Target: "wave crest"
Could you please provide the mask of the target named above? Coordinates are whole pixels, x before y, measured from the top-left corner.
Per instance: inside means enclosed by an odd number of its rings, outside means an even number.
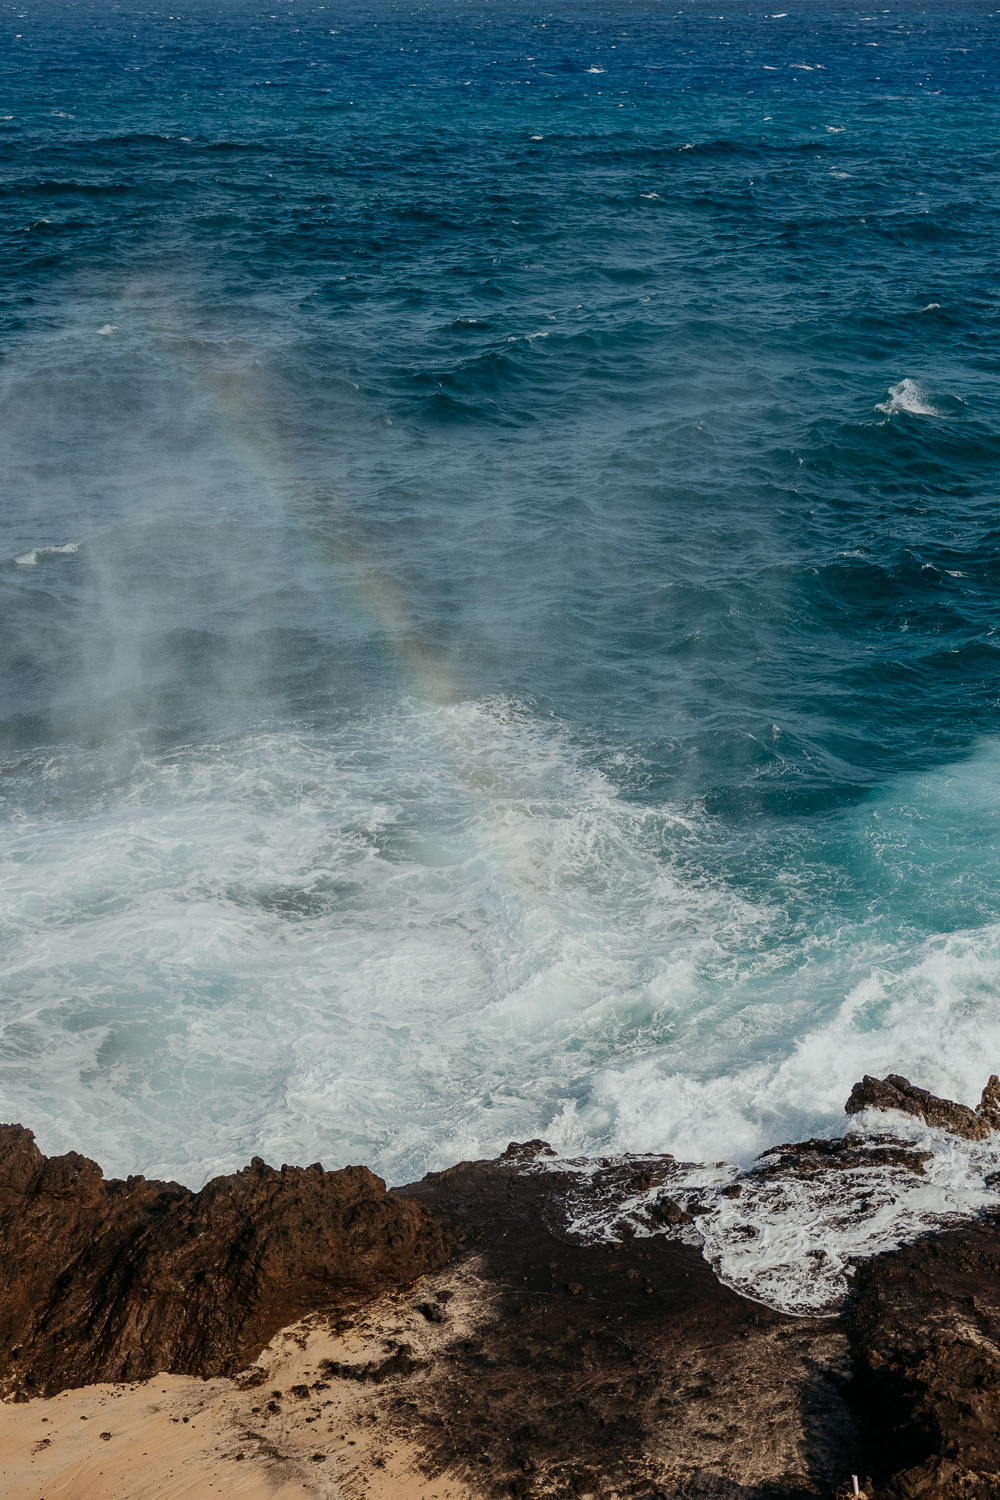
[[[889,388],[887,401],[876,404],[875,409],[889,415],[902,411],[917,415],[940,415],[939,411],[931,404],[925,391],[916,381],[906,377],[896,385]]]

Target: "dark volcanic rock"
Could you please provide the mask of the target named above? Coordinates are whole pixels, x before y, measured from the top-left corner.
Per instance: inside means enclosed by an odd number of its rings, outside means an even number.
[[[982,1092],[981,1101],[975,1112],[988,1123],[993,1130],[1000,1130],[1000,1076],[992,1074]]]
[[[969,1139],[981,1139],[1000,1127],[1000,1079],[993,1074],[983,1091],[981,1103],[976,1110],[949,1100],[941,1099],[914,1085],[901,1076],[890,1074],[883,1081],[866,1075],[860,1083],[856,1083],[845,1106],[846,1113],[853,1114],[868,1108],[883,1110],[894,1109],[921,1119],[929,1125],[943,1128]]]
[[[855,1363],[854,1398],[861,1418],[865,1466],[874,1474],[878,1489],[897,1500],[958,1500],[959,1495],[994,1500],[1000,1495],[1000,1223],[995,1220],[936,1235],[868,1262],[857,1271],[856,1294],[848,1323]]]
[[[216,1178],[197,1194],[175,1183],[149,1182],[140,1177],[105,1182],[97,1164],[76,1153],[46,1160],[27,1129],[0,1125],[0,1392],[43,1395],[90,1382],[144,1378],[158,1371],[227,1376],[249,1364],[279,1329],[314,1310],[350,1306],[444,1264],[449,1248],[440,1227],[421,1205],[386,1193],[384,1182],[362,1166],[327,1173],[320,1167],[271,1169],[260,1160],[232,1176]]]
[[[327,1360],[322,1361],[320,1369],[325,1378],[342,1378],[362,1382],[373,1382],[379,1384],[395,1376],[408,1375],[427,1366],[424,1362],[414,1359],[410,1345],[402,1344],[384,1361],[356,1364]]]
[[[931,1159],[932,1153],[917,1151],[908,1143],[888,1134],[860,1140],[850,1137],[827,1139],[811,1139],[801,1142],[784,1144],[770,1149],[760,1157],[748,1175],[758,1179],[774,1176],[810,1177],[820,1172],[847,1171],[870,1167],[887,1168],[900,1167],[917,1175],[923,1175],[925,1162]]]
[[[645,1496],[652,1500],[700,1496],[744,1500],[825,1494],[852,1470],[853,1426],[840,1390],[848,1375],[845,1335],[835,1320],[792,1318],[765,1309],[721,1284],[696,1246],[663,1236],[624,1235],[619,1242],[581,1243],[567,1226],[579,1197],[579,1180],[570,1171],[532,1166],[532,1154],[510,1148],[499,1161],[466,1162],[397,1191],[446,1219],[457,1241],[453,1261],[484,1287],[484,1321],[449,1344],[446,1363],[422,1377],[432,1385],[388,1415],[402,1437],[423,1447],[429,1478],[458,1470],[481,1496]],[[626,1160],[600,1174],[606,1185],[617,1172],[626,1188],[658,1185],[670,1158],[637,1166]]]

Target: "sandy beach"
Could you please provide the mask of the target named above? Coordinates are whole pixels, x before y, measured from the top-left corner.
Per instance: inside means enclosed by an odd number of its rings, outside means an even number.
[[[416,1362],[430,1361],[444,1341],[473,1326],[473,1311],[490,1303],[472,1266],[447,1273],[449,1312],[447,1332],[413,1307],[436,1295],[438,1278],[429,1278],[419,1291],[385,1296],[334,1332],[322,1317],[308,1318],[279,1333],[250,1370],[234,1380],[160,1375],[140,1384],[96,1384],[48,1398],[0,1405],[0,1490],[7,1500],[196,1500],[215,1495],[250,1500],[309,1500],[367,1496],[371,1500],[465,1500],[470,1493],[460,1482],[424,1471],[428,1455],[395,1434],[387,1407],[397,1393],[374,1380],[323,1377],[324,1360],[344,1366],[376,1366],[406,1345]]]

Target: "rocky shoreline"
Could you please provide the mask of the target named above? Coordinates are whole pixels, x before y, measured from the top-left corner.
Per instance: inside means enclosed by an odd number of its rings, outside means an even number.
[[[367,1169],[270,1168],[260,1161],[195,1193],[174,1183],[105,1182],[97,1165],[74,1153],[46,1160],[22,1126],[0,1126],[0,1390],[12,1408],[103,1382],[138,1384],[159,1373],[228,1382],[246,1407],[230,1458],[286,1467],[294,1458],[292,1428],[311,1442],[322,1430],[336,1446],[344,1401],[363,1428],[409,1452],[421,1479],[412,1493],[534,1497],[847,1497],[856,1474],[865,1493],[910,1500],[965,1496],[1000,1500],[1000,1207],[855,1266],[849,1296],[830,1316],[792,1316],[725,1284],[706,1258],[697,1230],[704,1214],[747,1204],[747,1235],[759,1195],[833,1176],[850,1187],[876,1171],[919,1179],[929,1153],[889,1133],[791,1143],[694,1194],[670,1156],[628,1157],[584,1164],[559,1162],[543,1141],[514,1144],[497,1160],[462,1163],[391,1193]],[[894,1075],[854,1086],[847,1112],[896,1110],[966,1140],[982,1140],[997,1128],[999,1083],[991,1078],[977,1111],[937,1098]],[[388,1495],[384,1457],[363,1473],[347,1437],[342,1451],[310,1453],[300,1493]],[[303,1350],[324,1336],[300,1381],[275,1389],[278,1335],[294,1325]]]

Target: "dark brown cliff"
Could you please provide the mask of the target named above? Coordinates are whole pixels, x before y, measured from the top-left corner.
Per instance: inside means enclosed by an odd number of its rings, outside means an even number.
[[[28,1130],[9,1124],[0,1128],[0,1391],[43,1394],[96,1381],[145,1378],[158,1371],[228,1376],[251,1362],[278,1329],[310,1311],[350,1306],[444,1264],[449,1250],[440,1226],[422,1206],[387,1193],[384,1182],[360,1165],[329,1173],[320,1166],[274,1170],[259,1160],[232,1176],[216,1178],[197,1194],[177,1184],[133,1179],[105,1182],[97,1164],[74,1152],[46,1160]]]

